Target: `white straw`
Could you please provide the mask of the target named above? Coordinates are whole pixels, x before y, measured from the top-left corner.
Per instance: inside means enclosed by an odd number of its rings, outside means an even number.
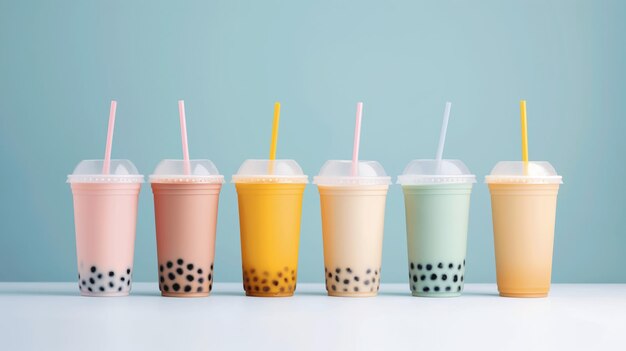
[[[440,173],[441,162],[443,158],[443,154],[448,124],[451,106],[451,102],[446,102],[441,130],[440,135],[439,142],[436,155],[437,165],[437,173]]]

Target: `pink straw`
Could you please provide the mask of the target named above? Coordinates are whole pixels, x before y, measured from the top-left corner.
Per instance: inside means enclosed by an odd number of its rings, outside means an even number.
[[[358,160],[360,140],[361,123],[362,117],[363,102],[358,102],[357,105],[356,121],[354,137],[353,153],[352,160],[352,167],[351,171],[353,177],[358,175]]]
[[[187,135],[186,122],[184,102],[183,100],[178,100],[179,107],[180,123],[182,140],[183,156],[184,163],[183,164],[185,176],[190,174],[190,166],[189,153]]]
[[[112,142],[114,130],[115,119],[117,102],[114,100],[111,101],[108,128],[106,143],[104,160],[102,172],[104,174],[110,174],[110,164],[111,158]]]

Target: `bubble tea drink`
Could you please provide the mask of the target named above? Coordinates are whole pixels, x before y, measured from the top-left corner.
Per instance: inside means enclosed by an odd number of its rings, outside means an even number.
[[[326,289],[330,296],[375,296],[379,288],[381,273],[381,261],[386,197],[390,180],[381,165],[374,161],[358,161],[356,176],[353,172],[353,161],[332,160],[326,162],[314,180],[320,194],[324,255]]]
[[[475,177],[460,160],[413,160],[408,164],[403,173],[398,178],[398,183],[402,185],[405,201],[409,274],[409,285],[414,296],[441,297],[460,295],[463,289],[464,280],[468,222],[471,192]]]
[[[110,171],[103,172],[104,160],[86,160],[79,163],[72,174],[68,176],[73,196],[79,287],[81,295],[90,296],[121,296],[128,295],[131,289],[138,197],[143,177],[129,160],[108,160]]]
[[[542,297],[547,296],[550,286],[557,199],[558,192],[562,179],[548,162],[505,161],[497,163],[490,175],[486,177],[491,195],[491,200],[498,290],[501,296],[512,297]]]
[[[189,171],[185,172],[185,160],[162,160],[150,177],[154,198],[159,280],[159,288],[163,296],[184,297],[207,296],[212,290],[217,216],[219,195],[224,178],[210,160],[189,160]]]
[[[294,160],[246,160],[233,177],[238,196],[243,276],[243,285],[247,296],[277,297],[293,295],[296,285],[302,199],[307,180],[300,167]]]

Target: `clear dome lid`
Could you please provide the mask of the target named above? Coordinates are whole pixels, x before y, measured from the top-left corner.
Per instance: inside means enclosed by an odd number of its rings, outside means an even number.
[[[103,174],[103,170],[104,160],[100,159],[101,160],[83,160],[76,166],[72,174],[68,175],[67,180],[68,183],[143,183],[144,179],[143,175],[139,174],[138,170],[130,160],[120,159],[114,159],[110,160],[110,170],[109,174]]]
[[[249,159],[243,162],[236,174],[232,175],[232,182],[237,183],[308,183],[308,178],[303,172],[298,163],[294,160],[280,160],[258,159]]]
[[[518,161],[501,161],[496,164],[489,175],[485,177],[486,183],[516,183],[539,184],[562,184],[562,178],[550,163],[545,161],[532,161],[528,162]]]
[[[189,160],[190,168],[189,174],[185,174],[184,164],[184,160],[174,159],[163,159],[156,167],[153,173],[149,178],[151,183],[218,183],[220,184],[224,182],[224,177],[219,172],[215,165],[211,161],[207,159]]]
[[[391,183],[390,178],[386,173],[381,164],[375,161],[359,161],[356,176],[352,175],[352,160],[328,160],[322,167],[318,175],[314,177],[314,184],[321,185],[387,185]]]
[[[476,182],[476,177],[469,170],[463,162],[459,160],[450,160],[444,159],[439,161],[432,159],[417,159],[410,162],[405,168],[402,174],[398,178],[397,183],[403,185],[420,185],[443,184],[463,184]]]

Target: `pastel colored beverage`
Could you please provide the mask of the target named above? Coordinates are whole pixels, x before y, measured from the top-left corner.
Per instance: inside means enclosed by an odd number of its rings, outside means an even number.
[[[159,288],[163,296],[178,297],[191,297],[208,296],[213,286],[215,242],[219,195],[224,178],[210,160],[189,160],[189,173],[184,172],[184,160],[162,160],[150,177],[150,181],[154,196],[155,216],[158,262]]]
[[[402,185],[405,202],[409,275],[409,286],[414,296],[435,297],[446,297],[459,296],[463,290],[466,260],[467,234],[471,191],[475,178],[460,160],[413,160],[408,164],[403,173],[398,178],[398,183]]]
[[[550,287],[557,200],[558,191],[563,179],[548,162],[503,161],[498,163],[486,178],[491,194],[491,200],[498,290],[501,296],[512,297],[544,297],[548,295]]]
[[[374,161],[357,161],[357,175],[352,175],[353,161],[330,160],[326,162],[314,180],[318,187],[320,195],[326,289],[330,296],[376,296],[379,289],[381,274],[381,265],[386,197],[390,180],[381,165]]]
[[[243,284],[246,295],[251,296],[271,297],[292,296],[296,288],[301,214],[303,193],[308,179],[294,160],[246,160],[233,177],[238,196],[238,201],[242,258]]]
[[[138,196],[143,178],[137,171],[134,165],[129,160],[110,160],[110,173],[102,174],[103,160],[86,160],[79,163],[72,174],[68,176],[73,195],[79,288],[81,294],[87,296],[121,296],[128,295],[131,288]]]

